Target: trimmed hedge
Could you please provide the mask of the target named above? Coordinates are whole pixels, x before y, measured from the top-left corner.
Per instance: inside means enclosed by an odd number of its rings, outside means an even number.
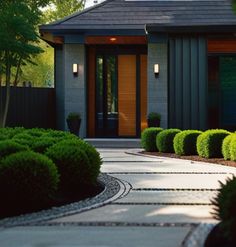
[[[21,151],[25,151],[28,150],[28,147],[15,142],[11,140],[7,140],[3,141],[0,141],[0,160],[5,157],[11,154],[16,153]]]
[[[29,151],[23,151],[8,156],[4,159],[2,159],[0,167],[0,197],[2,198],[1,203],[5,206],[15,206],[24,208],[33,207],[38,207],[47,203],[48,203],[56,191],[59,180],[59,177],[57,169],[54,163],[49,159],[43,155]]]
[[[89,169],[94,169],[90,164],[89,159],[85,151],[78,145],[77,145],[72,141],[71,145],[67,141],[63,142],[60,142],[56,144],[49,148],[45,154],[55,163],[58,169],[60,176],[60,182],[59,186],[60,190],[69,193],[73,193],[77,191],[81,191],[84,185],[94,183],[94,179],[89,175],[93,172]]]
[[[230,158],[232,161],[236,161],[236,137],[233,137],[230,144]]]
[[[177,155],[195,155],[197,154],[197,150],[196,146],[197,138],[202,132],[197,130],[185,130],[175,135],[174,140],[174,150]]]
[[[44,154],[47,150],[48,148],[52,146],[58,141],[53,138],[47,137],[41,137],[35,141],[32,145],[32,147],[31,147],[33,151]]]
[[[221,150],[222,148],[222,143],[225,137],[229,135],[231,133],[225,130],[217,129],[215,130],[208,130],[201,134],[197,139],[197,151],[199,156],[206,158],[214,158],[223,157],[222,154]]]
[[[181,132],[181,130],[177,129],[166,129],[168,130],[164,130],[157,135],[156,138],[156,144],[157,148],[160,152],[167,153],[174,153],[174,149],[173,142],[175,135]]]
[[[157,134],[164,130],[163,129],[158,127],[159,128],[153,127],[149,128],[147,128],[142,131],[141,136],[141,144],[145,151],[149,152],[153,152],[158,151],[156,144],[156,138]]]
[[[222,145],[222,154],[225,160],[230,160],[231,157],[230,152],[231,141],[235,138],[236,138],[236,135],[235,134],[231,134],[224,138]]]
[[[215,211],[214,213],[216,219],[221,221],[220,224],[227,240],[228,238],[232,244],[227,246],[235,246],[236,238],[236,234],[235,236],[236,230],[236,177],[231,178],[233,179],[227,179],[226,183],[224,184],[220,182],[220,189],[218,194],[215,199],[214,197],[213,203]]]
[[[22,133],[17,134],[11,139],[14,141],[18,143],[24,145],[28,145],[26,146],[31,147],[36,138],[26,133],[22,132]]]

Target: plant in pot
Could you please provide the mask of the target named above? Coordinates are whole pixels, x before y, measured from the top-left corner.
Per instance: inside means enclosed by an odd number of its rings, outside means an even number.
[[[73,112],[68,115],[66,120],[67,122],[68,127],[70,131],[70,133],[77,135],[79,135],[80,126],[81,124],[81,117],[79,113],[78,113]]]
[[[161,115],[158,113],[152,112],[148,114],[148,127],[160,127]]]

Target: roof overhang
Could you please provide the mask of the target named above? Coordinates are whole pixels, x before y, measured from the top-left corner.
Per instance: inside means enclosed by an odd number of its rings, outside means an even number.
[[[163,33],[236,33],[236,24],[232,24],[222,25],[217,24],[211,25],[169,25],[151,24],[147,24],[146,23],[145,28],[146,33],[156,33],[154,32]]]

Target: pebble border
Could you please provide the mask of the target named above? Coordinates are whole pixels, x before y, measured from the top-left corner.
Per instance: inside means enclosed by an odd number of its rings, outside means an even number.
[[[113,177],[106,174],[101,173],[98,178],[98,182],[105,186],[104,190],[99,194],[97,196],[80,201],[58,207],[54,207],[49,209],[33,213],[21,215],[19,216],[7,218],[0,220],[0,227],[6,228],[9,227],[21,226],[34,225],[40,222],[46,221],[82,212],[103,206],[126,195],[129,191],[131,187],[127,182],[118,179]]]

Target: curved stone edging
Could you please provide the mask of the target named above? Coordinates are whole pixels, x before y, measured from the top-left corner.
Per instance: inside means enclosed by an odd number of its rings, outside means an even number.
[[[105,189],[99,194],[97,196],[80,201],[58,207],[54,207],[49,209],[33,213],[21,215],[19,216],[7,218],[0,220],[0,227],[9,227],[31,225],[42,222],[51,220],[57,218],[67,216],[78,213],[93,209],[99,207],[103,206],[126,195],[129,191],[131,187],[127,182],[120,180],[116,178],[103,173],[101,173],[98,178],[98,182],[104,185]]]
[[[206,239],[208,235],[214,227],[216,224],[205,223],[201,223],[192,231],[188,235],[184,241],[182,247],[204,247],[204,244]]]

